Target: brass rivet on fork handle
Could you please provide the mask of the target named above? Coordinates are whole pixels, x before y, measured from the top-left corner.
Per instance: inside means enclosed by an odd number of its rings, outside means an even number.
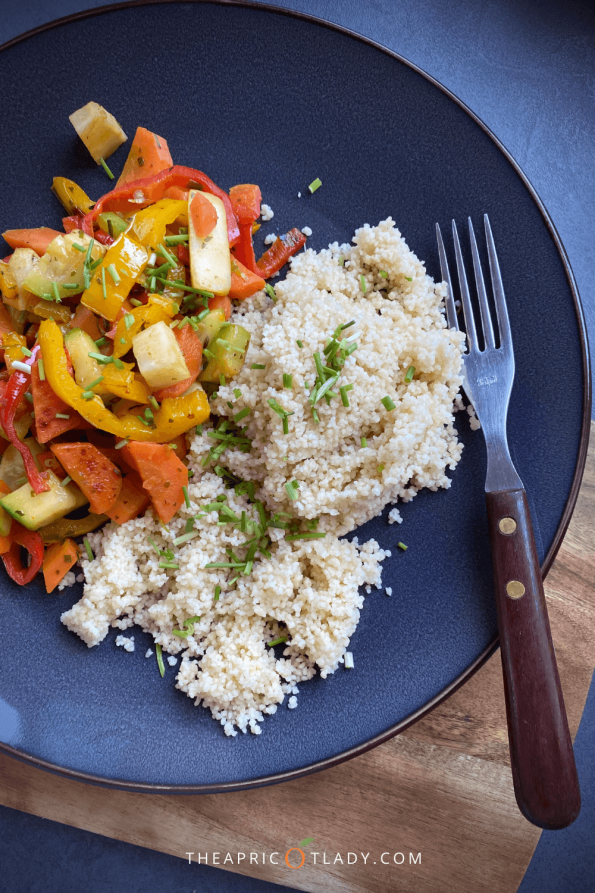
[[[515,580],[510,580],[506,585],[506,591],[508,596],[513,599],[518,599],[522,597],[525,593],[525,587],[521,581]]]

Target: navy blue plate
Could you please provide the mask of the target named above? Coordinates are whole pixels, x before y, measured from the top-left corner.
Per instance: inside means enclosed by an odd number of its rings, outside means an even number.
[[[263,233],[310,225],[312,247],[350,239],[356,226],[392,215],[431,275],[439,277],[433,223],[490,215],[500,257],[513,330],[517,371],[509,418],[510,447],[531,499],[540,557],[546,571],[560,543],[577,496],[586,450],[590,411],[587,345],[579,301],[562,247],[537,196],[505,150],[457,99],[406,61],[355,35],[301,16],[251,5],[174,2],[117,7],[76,16],[6,45],[0,56],[4,151],[0,177],[0,228],[46,225],[60,228],[61,209],[49,189],[53,175],[71,176],[95,197],[110,188],[104,173],[94,165],[67,120],[71,112],[93,98],[109,108],[131,137],[139,123],[167,137],[175,162],[201,168],[225,189],[238,182],[258,182],[276,217]],[[48,596],[38,583],[23,590],[1,575],[0,746],[8,753],[73,777],[146,791],[220,791],[283,780],[348,758],[399,732],[465,680],[497,646],[497,634],[483,492],[485,465],[483,435],[469,432],[466,416],[458,424],[466,447],[450,491],[424,492],[403,509],[403,527],[388,526],[386,512],[357,532],[394,550],[383,574],[394,595],[369,595],[351,645],[356,669],[302,685],[297,711],[282,707],[264,722],[262,735],[227,738],[209,714],[175,689],[173,668],[161,680],[154,661],[143,658],[150,639],[136,629],[134,655],[115,648],[115,630],[100,647],[90,650],[60,624],[59,614],[80,597],[79,587]],[[118,171],[128,150],[124,145],[109,162]],[[312,196],[306,186],[318,176],[324,185]],[[399,538],[409,545],[406,554],[394,548]]]

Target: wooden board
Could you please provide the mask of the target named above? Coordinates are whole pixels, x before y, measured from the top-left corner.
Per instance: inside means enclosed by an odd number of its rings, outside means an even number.
[[[185,852],[209,853],[209,865],[218,852],[220,867],[316,893],[381,893],[394,889],[427,893],[439,891],[515,893],[541,834],[518,813],[512,789],[499,652],[465,686],[401,736],[346,764],[287,784],[240,793],[203,796],[166,796],[123,793],[59,778],[0,754],[0,804],[97,833],[185,858]],[[572,733],[578,728],[595,663],[595,443],[592,437],[583,486],[569,531],[545,585],[548,607]],[[282,859],[286,851],[307,836],[315,839],[300,869],[289,868]],[[237,853],[258,853],[258,863],[249,865],[249,856],[238,864]],[[382,864],[381,853],[387,862],[396,854],[404,853],[405,864]],[[347,865],[348,852],[358,855],[355,864]],[[268,857],[277,851],[279,865],[271,864]],[[234,865],[223,861],[230,852]],[[311,852],[319,853],[314,866]]]

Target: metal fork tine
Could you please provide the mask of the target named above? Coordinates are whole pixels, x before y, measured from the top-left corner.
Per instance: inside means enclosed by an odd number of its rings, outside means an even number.
[[[467,279],[458,234],[456,223],[453,219],[452,227],[459,281],[462,303],[465,320],[467,335],[467,340],[469,352],[478,349],[477,335]]]
[[[474,230],[471,218],[469,216],[468,221],[469,232],[472,254],[476,285],[478,296],[482,323],[486,348],[495,348],[495,342],[494,333],[488,300]]]
[[[436,234],[438,245],[440,263],[442,279],[447,283],[447,294],[445,298],[445,304],[448,327],[458,329],[459,328],[449,268],[445,249],[440,227],[436,222]]]
[[[490,267],[492,287],[494,295],[499,327],[501,348],[512,347],[512,340],[508,313],[496,250],[488,215],[484,213],[484,222]]]

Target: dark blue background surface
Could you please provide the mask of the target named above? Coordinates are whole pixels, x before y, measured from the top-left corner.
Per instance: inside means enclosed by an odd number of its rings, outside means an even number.
[[[595,16],[590,3],[505,1],[477,3],[467,0],[452,0],[448,4],[434,0],[379,0],[367,3],[295,0],[280,5],[306,11],[346,25],[400,52],[443,82],[481,116],[517,159],[544,200],[563,239],[581,291],[592,334],[595,326],[595,303],[590,292],[595,246],[592,216],[595,194],[595,170],[591,160],[595,121],[593,110]],[[520,891],[542,890],[589,890],[595,877],[591,846],[586,845],[595,827],[593,786],[588,771],[593,750],[595,703],[591,695],[579,736],[578,755],[585,806],[578,822],[567,831],[544,835]],[[3,39],[56,16],[97,4],[74,2],[54,4],[32,2],[4,13],[1,35]],[[107,866],[114,854],[122,882],[94,889],[137,889],[133,874],[120,874],[136,864],[138,850],[91,836],[101,851],[94,850],[96,859]],[[89,888],[89,868],[83,864],[76,882],[76,858],[67,858],[68,845],[64,836],[60,845],[73,873],[47,875],[44,890]],[[215,889],[206,885],[214,883],[201,868],[200,883],[186,886],[186,879],[168,867],[166,880],[153,886],[156,890]],[[12,863],[14,884],[6,890],[35,889],[22,874],[23,886],[18,886],[19,863],[12,858],[10,845],[5,867]],[[172,862],[166,857],[143,851],[143,865],[155,865],[153,877]],[[28,832],[33,835],[35,822],[65,834],[82,834],[17,814],[18,820],[32,823]],[[223,875],[221,889],[234,889],[231,876]],[[266,885],[237,887],[237,889],[268,889]],[[15,822],[19,838],[25,825]],[[46,831],[43,838],[48,844],[53,836]]]

